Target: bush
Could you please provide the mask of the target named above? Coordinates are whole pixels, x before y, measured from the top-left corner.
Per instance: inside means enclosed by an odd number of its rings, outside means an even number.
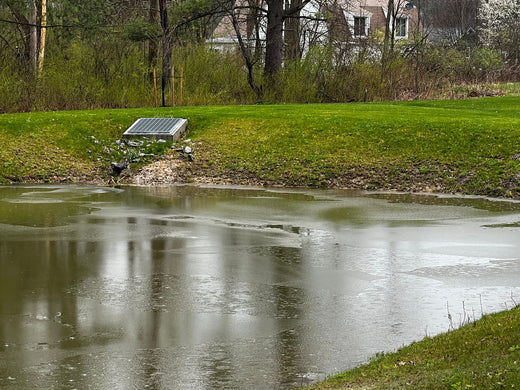
[[[520,68],[513,64],[506,68],[499,52],[490,48],[472,45],[446,46],[400,41],[382,66],[381,41],[376,38],[360,47],[348,44],[343,46],[313,46],[305,54],[302,59],[285,65],[276,83],[263,84],[263,101],[296,102],[301,103],[324,102],[374,101],[432,97],[448,92],[454,97],[457,93],[457,85],[487,82],[520,78]],[[97,35],[93,38],[58,39],[51,32],[43,72],[37,76],[23,67],[22,60],[9,52],[0,52],[0,112],[153,106],[154,102],[153,85],[148,60],[147,42],[135,42],[125,38],[124,34]],[[173,48],[173,61],[176,72],[176,86],[177,102],[179,95],[179,75],[181,66],[184,70],[183,87],[183,104],[194,105],[246,104],[257,102],[258,98],[249,85],[244,60],[237,50],[216,51],[202,42]],[[263,65],[259,61],[254,68],[256,84],[262,85]],[[168,84],[165,93],[166,105],[171,104],[171,88]],[[161,78],[160,69],[157,69],[157,79]]]
[[[120,44],[108,40],[98,42],[92,46],[86,45],[82,42],[75,42],[65,50],[48,57],[44,70],[38,80],[38,98],[34,109],[43,110],[124,107],[132,107],[150,105],[154,99],[147,70],[142,60],[142,55],[136,48],[130,48],[122,52],[117,50]]]
[[[247,72],[240,54],[235,51],[216,51],[203,44],[196,44],[185,47],[179,47],[175,49],[173,54],[176,73],[178,78],[180,68],[183,67],[184,73],[183,103],[193,105],[245,104],[254,101],[255,97],[247,82]]]

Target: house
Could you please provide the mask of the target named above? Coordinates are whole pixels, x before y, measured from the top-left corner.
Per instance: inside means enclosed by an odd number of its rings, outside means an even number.
[[[353,41],[366,38],[378,31],[384,32],[386,28],[386,22],[388,17],[390,17],[390,28],[393,28],[394,36],[395,40],[405,39],[409,38],[410,34],[418,28],[419,24],[419,13],[416,7],[411,3],[400,0],[395,0],[395,10],[389,13],[387,0],[336,0],[334,3],[327,2],[322,9],[328,20],[328,29],[331,33],[331,38],[338,41]]]
[[[303,53],[312,43],[323,43],[329,40],[355,44],[379,31],[384,32],[388,15],[388,0],[326,0],[325,2],[310,0],[301,11],[302,20],[299,25],[301,45]],[[235,4],[235,15],[242,40],[247,43],[250,48],[265,44],[265,19],[255,23],[250,11],[256,8],[246,5],[251,1],[258,0],[238,0]],[[390,25],[394,32],[394,40],[406,39],[419,27],[419,12],[413,4],[402,0],[395,0],[396,8],[390,15]],[[236,46],[238,42],[230,14],[223,16],[207,42],[217,50],[225,50]]]
[[[224,51],[234,49],[238,44],[238,40],[237,35],[233,21],[234,17],[242,39],[248,43],[248,46],[253,46],[255,42],[255,37],[260,36],[261,41],[265,40],[265,32],[262,31],[261,27],[257,29],[254,22],[252,9],[246,0],[236,0],[230,8],[226,10],[207,41],[213,49]]]

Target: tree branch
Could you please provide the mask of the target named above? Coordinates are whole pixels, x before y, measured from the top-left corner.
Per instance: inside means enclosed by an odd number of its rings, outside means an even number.
[[[300,4],[296,6],[284,11],[284,18],[287,18],[301,11],[310,1],[311,0],[305,0]]]
[[[12,24],[24,27],[50,28],[75,28],[92,29],[101,27],[102,28],[113,28],[117,27],[112,25],[107,26],[85,27],[87,26],[79,25],[80,24],[70,25],[61,24],[55,25],[47,25],[43,26],[40,24],[35,23],[31,23],[28,21],[16,21],[4,19],[0,19],[0,23],[5,23]]]

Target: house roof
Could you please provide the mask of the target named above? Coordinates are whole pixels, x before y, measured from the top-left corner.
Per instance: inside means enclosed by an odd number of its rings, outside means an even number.
[[[324,7],[330,9],[338,8],[352,15],[359,16],[367,16],[369,17],[377,13],[383,12],[386,17],[387,12],[388,0],[329,0],[324,3]],[[399,6],[399,15],[407,16],[411,14],[411,11],[406,9],[407,1],[395,0],[395,7]]]

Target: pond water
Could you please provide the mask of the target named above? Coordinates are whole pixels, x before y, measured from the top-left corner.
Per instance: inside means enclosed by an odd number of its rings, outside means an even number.
[[[487,313],[512,307],[520,298],[520,203],[486,199],[400,194],[373,194],[338,191],[301,191],[183,186],[119,188],[66,186],[0,186],[0,387],[17,389],[36,388],[87,389],[286,389],[304,385],[362,363],[378,351],[390,351],[428,335],[438,334]]]

